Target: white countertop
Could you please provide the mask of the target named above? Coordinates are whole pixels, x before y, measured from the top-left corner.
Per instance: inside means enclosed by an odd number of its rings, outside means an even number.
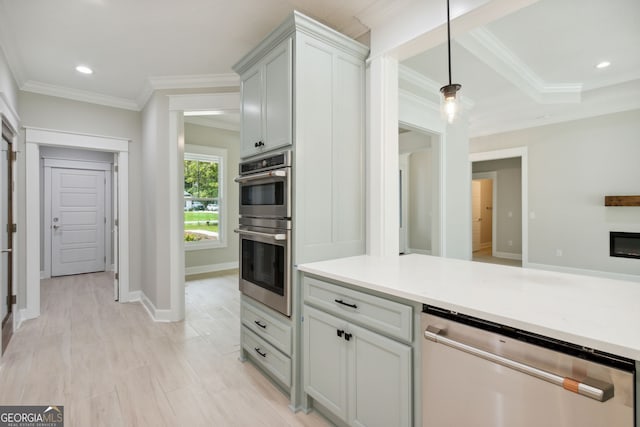
[[[410,300],[455,311],[640,361],[640,283],[467,261],[420,255],[406,255],[394,257],[360,256],[298,265],[301,271],[317,275]]]

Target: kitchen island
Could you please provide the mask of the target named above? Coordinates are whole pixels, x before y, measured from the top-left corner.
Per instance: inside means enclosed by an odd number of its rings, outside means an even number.
[[[359,256],[299,265],[298,269],[307,273],[416,302],[444,308],[520,329],[640,361],[640,283],[483,263],[413,254],[395,257]]]
[[[564,411],[579,412],[584,419],[572,421],[594,425],[612,419],[608,408],[620,408],[626,421],[613,424],[640,426],[633,412],[638,406],[638,376],[633,374],[640,366],[640,283],[420,255],[389,257],[359,256],[297,265],[302,275],[302,330],[303,388],[308,409],[317,408],[338,425],[395,426],[421,426],[423,418],[428,425],[441,425],[426,418],[433,416],[433,408],[425,408],[434,396],[425,389],[451,359],[449,354],[435,366],[424,361],[433,357],[425,352],[424,324],[420,325],[423,305],[474,318],[485,325],[487,321],[520,331],[527,337],[551,338],[587,355],[622,360],[630,374],[624,387],[615,386],[616,400],[608,402],[606,407],[580,400],[579,405],[589,405],[595,412],[582,411],[582,406],[559,406],[562,419]],[[525,387],[516,379],[515,389],[501,397],[515,403],[539,401],[517,393],[543,386],[535,382]],[[560,391],[575,383],[573,376],[585,371],[584,363],[580,362],[560,379]],[[559,399],[573,399],[552,388],[539,394],[558,404]],[[487,393],[470,398],[480,405]],[[532,406],[529,419],[535,421],[536,406]],[[462,384],[470,378],[468,374],[455,383]],[[445,384],[455,377],[445,373]],[[516,408],[516,418],[526,413]],[[457,362],[459,367],[468,365],[466,360]],[[438,396],[443,390],[437,382]],[[490,373],[505,371],[489,369]]]

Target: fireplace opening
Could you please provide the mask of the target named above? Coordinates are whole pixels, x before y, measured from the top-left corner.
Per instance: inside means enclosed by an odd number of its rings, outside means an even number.
[[[622,232],[610,232],[610,256],[615,257],[633,258],[640,259],[640,233]]]

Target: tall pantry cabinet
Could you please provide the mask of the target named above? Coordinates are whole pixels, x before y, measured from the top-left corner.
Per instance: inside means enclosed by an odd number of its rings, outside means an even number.
[[[273,365],[264,364],[267,358],[258,358],[248,350],[241,356],[252,360],[289,395],[292,409],[296,410],[304,407],[302,387],[302,305],[301,288],[302,278],[295,265],[302,263],[363,254],[365,249],[365,59],[369,53],[367,47],[297,12],[293,12],[287,19],[233,67],[240,76],[242,84],[241,127],[241,158],[246,159],[286,149],[292,152],[292,253],[291,318],[285,317],[244,296],[243,303],[247,314],[269,319],[286,335],[290,333],[290,344],[282,345],[288,338],[282,335],[276,340],[258,328],[249,327],[256,321],[252,318],[243,319],[243,339],[249,348],[256,342],[274,353]]]

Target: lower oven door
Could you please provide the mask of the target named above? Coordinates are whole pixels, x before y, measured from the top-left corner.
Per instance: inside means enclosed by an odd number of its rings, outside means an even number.
[[[290,230],[248,226],[242,226],[237,231],[240,236],[240,281],[239,288],[242,293],[270,307],[287,316],[291,315],[290,294]]]

